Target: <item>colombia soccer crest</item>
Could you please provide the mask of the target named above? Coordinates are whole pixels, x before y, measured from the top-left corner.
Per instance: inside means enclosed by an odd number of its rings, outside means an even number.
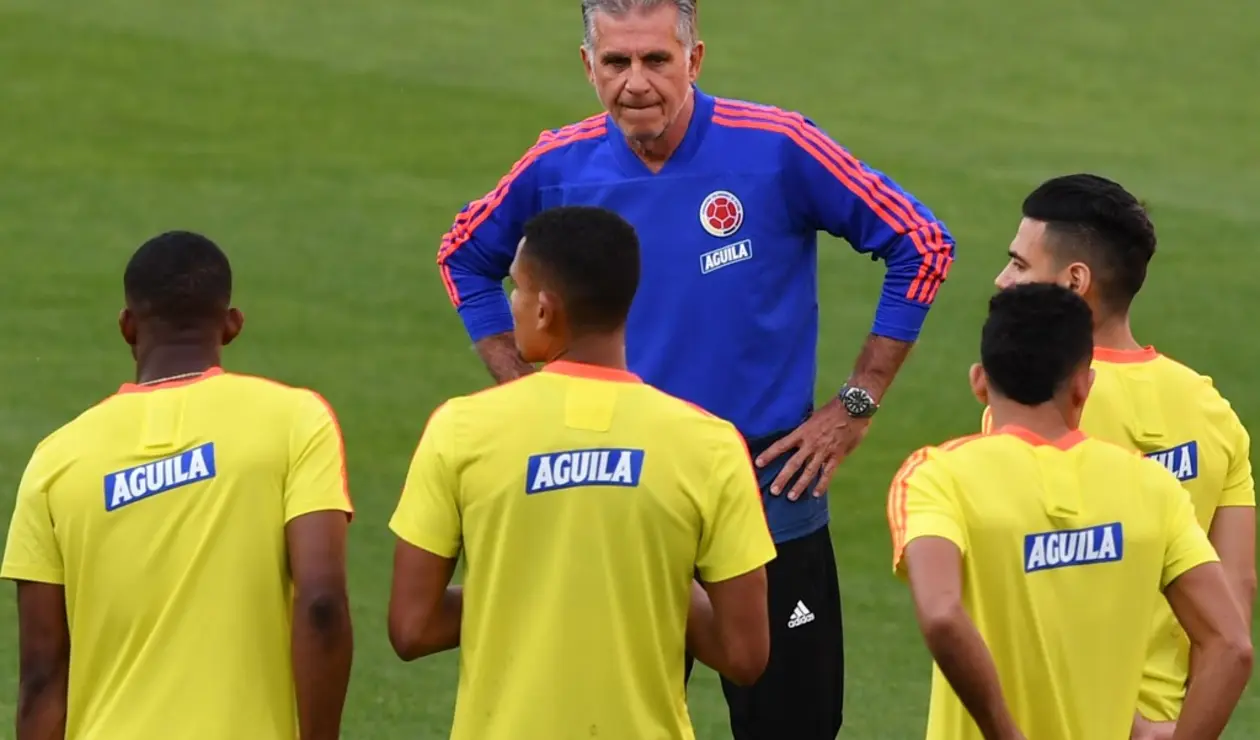
[[[744,217],[743,205],[733,193],[726,191],[715,191],[706,197],[702,202],[699,213],[700,222],[704,229],[712,236],[722,238],[731,236],[737,232],[742,225]]]

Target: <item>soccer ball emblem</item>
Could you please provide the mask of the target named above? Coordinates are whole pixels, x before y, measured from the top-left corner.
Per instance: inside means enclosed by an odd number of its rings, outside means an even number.
[[[721,238],[729,237],[738,231],[743,221],[743,208],[741,203],[735,195],[726,191],[716,191],[705,198],[701,205],[699,215],[702,226],[707,232],[713,236]]]

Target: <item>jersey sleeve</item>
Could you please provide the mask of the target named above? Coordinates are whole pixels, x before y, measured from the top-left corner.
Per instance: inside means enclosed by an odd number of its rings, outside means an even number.
[[[904,341],[916,340],[941,284],[945,281],[955,256],[955,241],[944,224],[925,206],[886,175],[861,162],[805,117],[791,114],[788,165],[796,191],[790,200],[798,205],[807,226],[846,240],[857,252],[885,262],[885,276],[872,331],[878,335]]]
[[[463,206],[441,243],[436,261],[444,286],[472,341],[513,330],[513,324],[509,304],[503,286],[527,221],[541,209],[538,191],[538,158],[552,147],[556,135],[545,132],[488,194]]]
[[[453,437],[454,411],[449,403],[438,408],[428,422],[412,459],[401,496],[389,524],[391,530],[402,540],[415,547],[445,558],[456,558],[462,546],[462,523],[458,497],[458,482],[452,457],[457,446]]]
[[[20,481],[0,572],[0,578],[17,581],[27,581],[63,585],[65,581],[63,560],[49,503],[48,477],[45,473],[43,456],[38,448],[28,464]]]
[[[732,427],[718,447],[713,474],[711,505],[705,508],[702,533],[697,556],[696,567],[702,580],[709,583],[724,581],[751,572],[776,558],[776,549],[769,531],[760,491],[748,452],[743,440]]]
[[[302,515],[319,511],[343,511],[352,516],[354,511],[350,496],[343,437],[334,410],[319,394],[309,390],[299,409],[291,443],[289,467],[284,490],[284,518],[286,523]]]
[[[1168,499],[1167,512],[1167,533],[1161,582],[1161,590],[1187,571],[1209,562],[1218,562],[1219,558],[1206,533],[1196,519],[1192,501],[1188,492],[1162,468],[1158,467],[1157,471],[1151,473],[1151,479],[1158,484]]]
[[[948,473],[937,459],[932,448],[924,448],[914,453],[904,462],[891,484],[887,504],[887,514],[892,540],[894,574],[904,577],[903,554],[908,544],[918,538],[931,536],[944,538],[955,544],[964,554],[967,550],[965,523],[956,496],[956,487]]]
[[[1220,501],[1219,507],[1254,507],[1256,503],[1255,486],[1250,458],[1250,440],[1248,432],[1236,415],[1230,411],[1229,439],[1233,442],[1228,469]]]

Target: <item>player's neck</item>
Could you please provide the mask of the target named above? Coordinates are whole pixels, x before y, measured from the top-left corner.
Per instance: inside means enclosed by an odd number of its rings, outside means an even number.
[[[629,141],[630,147],[649,169],[655,172],[660,170],[681,144],[689,128],[695,109],[695,101],[694,92],[689,92],[686,101],[673,122],[660,137],[647,142]]]
[[[628,369],[623,335],[611,336],[586,337],[573,340],[565,350],[551,360],[553,361],[564,361],[623,371]]]
[[[1062,410],[1053,401],[1034,407],[1022,405],[1007,399],[991,398],[990,403],[993,425],[993,429],[998,430],[1005,426],[1013,426],[1022,428],[1048,441],[1055,441],[1074,431],[1069,425]]]
[[[1138,343],[1133,335],[1128,314],[1127,313],[1117,316],[1104,318],[1094,327],[1093,337],[1095,348],[1124,351],[1140,350],[1143,346]]]
[[[176,343],[143,348],[137,352],[136,371],[136,383],[147,383],[203,373],[211,368],[219,366],[221,361],[221,347],[215,346]]]

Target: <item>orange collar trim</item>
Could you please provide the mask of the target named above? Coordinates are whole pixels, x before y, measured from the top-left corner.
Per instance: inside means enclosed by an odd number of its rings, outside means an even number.
[[[1067,451],[1087,438],[1085,434],[1079,430],[1075,430],[1054,441],[1050,441],[1027,429],[1016,425],[1008,424],[997,430],[997,434],[1008,434],[1016,437],[1032,445],[1037,446],[1049,445]]]
[[[118,389],[117,394],[142,393],[160,389],[179,387],[198,382],[202,380],[224,374],[224,369],[217,367],[212,367],[201,373],[157,383],[148,384],[132,383],[125,383]]]
[[[1138,363],[1147,362],[1155,359],[1160,355],[1153,346],[1147,346],[1141,349],[1133,350],[1124,350],[1104,348],[1095,348],[1093,355],[1093,360],[1112,363]]]
[[[559,360],[547,364],[542,368],[544,372],[550,372],[575,377],[618,382],[642,383],[641,378],[635,374],[627,371],[600,366],[563,360]]]

